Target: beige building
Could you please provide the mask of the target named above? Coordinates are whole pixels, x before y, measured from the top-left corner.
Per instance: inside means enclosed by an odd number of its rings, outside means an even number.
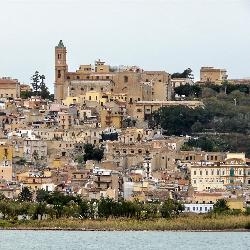
[[[244,186],[250,186],[250,173],[248,165],[246,163],[245,154],[241,153],[228,153],[225,160],[222,162],[218,161],[213,163],[205,161],[203,162],[195,162],[191,163],[191,183],[195,191],[207,191],[215,189],[238,189]]]
[[[228,76],[227,73],[226,69],[219,69],[212,67],[201,67],[200,72],[200,82],[205,83],[215,83],[219,84],[225,80],[226,80]]]
[[[20,96],[20,84],[16,79],[12,79],[8,77],[3,77],[5,78],[0,78],[0,98],[19,98]]]
[[[125,94],[126,101],[132,103],[136,101],[147,100],[169,100],[171,97],[171,88],[170,75],[164,71],[144,71],[139,68],[134,66],[130,67],[111,67],[100,60],[96,61],[94,65],[82,65],[74,72],[69,72],[68,69],[66,57],[67,51],[62,41],[55,47],[55,99],[59,102],[69,96],[74,96],[85,95],[86,92],[91,91],[96,91],[102,94],[110,93],[112,95],[120,96]]]
[[[67,112],[58,112],[58,125],[63,129],[67,129],[71,128],[74,124],[74,119],[72,114]]]

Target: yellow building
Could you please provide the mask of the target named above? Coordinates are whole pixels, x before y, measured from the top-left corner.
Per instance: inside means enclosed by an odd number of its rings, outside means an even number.
[[[121,114],[112,112],[112,110],[110,109],[102,109],[100,112],[101,126],[102,128],[111,127],[111,126],[116,128],[120,128],[122,127],[122,123],[123,115]]]
[[[8,145],[5,143],[0,143],[0,180],[3,179],[9,181],[13,180],[12,179],[12,166],[13,150],[12,146]]]
[[[73,96],[67,96],[63,101],[62,99],[62,104],[66,106],[70,106],[72,104],[78,104],[79,102],[79,97]]]

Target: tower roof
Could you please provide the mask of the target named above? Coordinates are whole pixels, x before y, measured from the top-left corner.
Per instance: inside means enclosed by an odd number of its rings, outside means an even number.
[[[59,45],[55,47],[59,48],[65,48],[65,47],[62,40],[60,40],[58,44]]]

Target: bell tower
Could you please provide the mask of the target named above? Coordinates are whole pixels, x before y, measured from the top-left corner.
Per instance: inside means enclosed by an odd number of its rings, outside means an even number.
[[[63,43],[61,39],[58,44],[55,48],[55,87],[54,89],[55,99],[57,102],[61,102],[62,99],[64,99],[64,86],[66,78],[66,73],[68,72],[68,68],[66,59],[66,55],[67,51],[66,48]]]

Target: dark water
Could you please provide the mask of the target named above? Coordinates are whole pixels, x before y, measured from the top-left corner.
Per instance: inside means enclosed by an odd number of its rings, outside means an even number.
[[[21,250],[38,249],[65,249],[69,250],[74,249],[100,249],[115,250],[120,249],[137,250],[141,249],[145,250],[164,249],[197,249],[201,250],[230,249],[238,250],[243,249],[250,249],[250,233],[246,232],[161,232],[145,231],[139,232],[135,231],[127,232],[95,232],[67,231],[12,231],[0,230],[0,249],[9,249],[13,250],[17,249]]]

